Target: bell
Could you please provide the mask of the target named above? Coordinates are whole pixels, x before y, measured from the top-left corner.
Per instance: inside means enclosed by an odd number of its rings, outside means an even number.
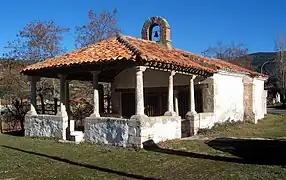
[[[158,33],[159,32],[155,31],[154,37],[157,38],[159,37]]]

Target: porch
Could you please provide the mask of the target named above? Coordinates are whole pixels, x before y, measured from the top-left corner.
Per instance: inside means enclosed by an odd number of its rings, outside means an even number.
[[[85,141],[123,146],[142,146],[142,143],[150,139],[158,142],[182,137],[182,129],[184,136],[190,136],[197,132],[200,113],[210,114],[212,117],[213,107],[213,79],[173,70],[163,69],[145,66],[140,66],[126,67],[120,71],[116,68],[108,67],[105,71],[73,72],[68,72],[56,75],[60,80],[60,111],[55,115],[45,115],[36,113],[36,85],[40,80],[40,76],[29,76],[31,88],[31,109],[26,116],[25,131],[25,136],[38,136],[57,137],[64,140],[80,142]],[[70,108],[69,99],[70,95],[69,88],[69,82],[72,80],[92,80],[93,88],[93,113],[84,119],[84,131],[75,131],[75,121],[69,117]],[[111,114],[103,114],[100,107],[103,107],[102,95],[98,84],[103,81],[111,84]],[[187,117],[183,122],[183,128],[181,119]]]

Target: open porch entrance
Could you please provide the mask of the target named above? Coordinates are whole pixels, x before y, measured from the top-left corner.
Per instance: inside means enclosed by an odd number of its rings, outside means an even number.
[[[103,71],[93,69],[87,72],[83,69],[82,71],[67,71],[64,73],[57,74],[50,72],[49,75],[56,75],[55,77],[60,79],[60,111],[55,115],[45,115],[39,114],[36,110],[36,85],[41,76],[48,77],[44,74],[38,74],[38,76],[29,76],[31,87],[31,109],[26,117],[26,135],[31,136],[40,136],[44,134],[40,131],[45,131],[44,136],[57,136],[64,140],[70,140],[81,141],[86,140],[99,142],[104,141],[116,141],[116,136],[108,140],[105,133],[105,140],[98,138],[94,138],[94,133],[101,127],[96,127],[96,130],[92,129],[94,125],[100,121],[104,124],[110,124],[110,120],[115,124],[123,121],[130,130],[129,120],[131,123],[134,118],[142,123],[142,119],[153,123],[152,127],[145,127],[145,129],[152,129],[152,133],[147,133],[148,135],[141,134],[141,139],[147,140],[151,136],[159,141],[168,139],[181,138],[181,120],[188,114],[194,117],[199,113],[207,110],[203,104],[206,103],[204,89],[208,91],[212,88],[212,84],[202,84],[207,78],[204,77],[166,69],[156,69],[151,67],[141,66],[136,66],[121,68],[109,66]],[[75,121],[69,117],[70,107],[69,98],[70,94],[69,89],[69,82],[72,80],[83,80],[92,81],[93,94],[91,95],[93,100],[93,111],[91,115],[84,120],[84,132],[79,131],[75,131]],[[111,114],[102,113],[103,99],[99,84],[100,80],[111,84]],[[44,127],[40,127],[40,129],[31,129],[32,123],[35,123],[35,119],[38,121],[57,121],[50,124],[58,124],[56,129],[47,128],[51,131],[47,133]],[[157,122],[161,123],[159,129],[154,130],[154,126]],[[129,142],[126,138],[122,144],[136,143],[138,142]],[[167,127],[164,127],[164,123],[175,122]],[[165,132],[159,132],[162,128],[166,128]],[[209,96],[214,96],[210,92]],[[139,136],[135,133],[134,136]]]

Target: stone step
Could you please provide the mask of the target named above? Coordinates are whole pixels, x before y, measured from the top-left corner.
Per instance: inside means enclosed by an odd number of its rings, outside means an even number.
[[[84,141],[84,133],[81,131],[73,131],[70,133],[71,139],[71,141],[73,141],[77,143],[80,143]]]

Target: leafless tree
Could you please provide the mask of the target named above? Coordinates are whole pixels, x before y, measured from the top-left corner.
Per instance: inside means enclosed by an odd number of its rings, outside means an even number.
[[[202,55],[212,58],[215,58],[230,62],[244,67],[247,68],[251,69],[252,58],[249,56],[248,55],[248,48],[244,47],[243,44],[235,43],[233,42],[229,44],[223,44],[222,41],[218,41],[214,46],[211,46],[202,52]]]
[[[44,60],[62,54],[64,51],[62,47],[61,42],[63,39],[63,33],[68,32],[70,28],[63,28],[59,26],[53,21],[32,21],[25,26],[16,36],[16,39],[12,41],[9,41],[6,47],[10,49],[10,52],[6,55],[10,58],[18,60],[26,60],[35,62]],[[42,83],[38,83],[37,90],[39,96],[41,100],[42,110],[43,115],[45,111],[44,99],[48,99],[52,97],[56,96],[56,87],[58,83],[54,80],[48,79],[43,78],[41,82]]]
[[[115,35],[120,32],[120,29],[117,23],[117,10],[115,9],[111,12],[104,11],[99,14],[96,14],[95,10],[90,10],[88,13],[88,19],[89,21],[85,24],[81,26],[77,26],[76,29],[76,39],[75,44],[77,48],[79,48],[84,47],[97,42],[101,40],[106,39]],[[109,101],[105,104],[110,104],[110,85],[106,83],[103,84],[104,89],[104,93],[105,93],[107,98],[106,101]],[[84,89],[83,87],[81,92],[87,92],[84,94],[89,94],[91,93],[90,88],[91,88],[91,84],[87,82],[81,82],[85,88]],[[110,106],[106,107],[108,114],[110,111]],[[80,95],[75,95],[74,98],[81,97]]]
[[[94,10],[90,10],[88,14],[88,18],[89,20],[87,24],[81,26],[77,26],[76,29],[76,39],[75,44],[77,48],[79,48],[84,47],[115,35],[120,31],[119,27],[117,23],[117,10],[115,9],[114,8],[113,12],[102,12],[101,14],[97,15]]]
[[[286,84],[286,40],[282,34],[280,34],[275,42],[275,48],[277,52],[276,61],[276,75],[278,88],[280,89],[282,96],[282,100],[285,106]]]

